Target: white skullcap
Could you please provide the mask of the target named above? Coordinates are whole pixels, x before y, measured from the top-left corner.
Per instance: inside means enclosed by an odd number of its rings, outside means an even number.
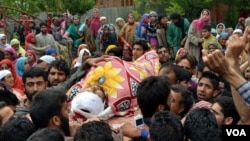
[[[54,61],[55,61],[55,58],[53,56],[49,55],[45,55],[39,58],[39,60],[41,60],[47,63],[48,64],[49,64]]]
[[[242,34],[242,30],[240,29],[236,29],[232,32],[235,34],[235,33],[239,33]]]
[[[8,70],[1,70],[0,73],[0,80],[1,80],[8,75],[12,73]]]
[[[106,21],[107,17],[103,16],[101,18],[100,16],[100,21],[104,20],[105,19]]]

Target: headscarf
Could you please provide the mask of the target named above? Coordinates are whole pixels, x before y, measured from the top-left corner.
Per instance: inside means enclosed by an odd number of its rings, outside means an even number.
[[[11,46],[7,43],[7,38],[5,34],[0,34],[0,48],[4,48],[9,47]],[[1,40],[3,37],[6,37],[6,43],[4,45]]]
[[[120,31],[122,29],[117,25],[119,21],[120,22],[126,23],[125,22],[125,20],[123,18],[119,17],[117,19],[116,17],[115,24],[116,31]]]
[[[116,45],[109,45],[106,50],[105,53],[106,54],[108,54],[109,51],[114,48],[118,48],[117,47]]]
[[[78,55],[79,57],[80,50],[85,48],[88,49],[89,49],[87,44],[80,44],[78,48],[77,56]]]
[[[223,38],[221,37],[225,38],[228,38],[229,36],[230,35],[226,32],[222,32],[219,34],[219,38],[217,39]]]
[[[27,58],[25,57],[21,57],[17,59],[16,66],[15,65],[18,76],[22,77],[24,72],[24,68],[25,62]]]
[[[6,52],[10,53],[14,60],[10,60],[14,62],[12,63],[15,64],[18,57],[16,52],[12,47],[8,47],[3,49],[5,50],[3,51],[8,51]]]
[[[81,49],[79,54],[78,59],[75,65],[74,64],[74,68],[77,67],[81,66],[82,64],[82,57],[85,51],[86,52],[89,54],[90,57],[91,55],[90,51],[86,48],[82,48],[84,49]]]
[[[142,38],[146,40],[147,40],[147,32],[145,31],[143,34],[141,30],[143,26],[146,30],[147,29],[148,25],[149,24],[144,22],[146,21],[144,20],[149,19],[149,15],[150,14],[146,13],[141,17],[141,19],[136,28],[136,35],[138,38]]]
[[[211,12],[207,9],[203,9],[200,15],[200,18],[198,20],[194,20],[193,22],[195,26],[196,25],[198,27],[198,31],[202,31],[202,27],[205,25],[210,25],[211,23]],[[207,11],[209,16],[209,17],[208,21],[203,21],[202,16],[203,12],[204,12]]]
[[[29,67],[34,67],[37,63],[37,59],[38,61],[36,54],[33,50],[27,50],[26,53],[29,53],[33,55],[34,59],[34,61],[29,64],[31,66]]]
[[[10,66],[12,75],[14,79],[14,84],[13,88],[17,88],[23,91],[24,90],[23,85],[22,78],[21,77],[17,75],[15,67],[12,62],[8,59],[3,59],[0,63],[0,65],[4,64],[8,64],[6,65]]]
[[[92,16],[90,27],[92,34],[92,35],[96,37],[98,33],[99,28],[101,27],[100,16],[100,15],[96,17],[94,17]],[[99,9],[95,8],[92,10],[95,11],[99,12]]]
[[[21,54],[22,58],[23,56],[24,58],[26,51],[21,47],[20,42],[18,39],[12,39],[10,42],[11,47],[13,45],[14,45],[18,44],[19,46],[17,52],[16,50],[17,55]]]
[[[57,55],[58,54],[56,50],[57,49],[51,48],[47,50],[45,54],[46,55],[50,55],[54,53]]]
[[[128,13],[127,20],[128,24],[134,24],[134,22],[129,22],[129,19],[128,21],[129,17],[133,16],[131,17],[135,17],[134,16],[131,12],[129,15]]]
[[[36,44],[36,42],[32,42],[31,38],[35,37],[35,34],[33,33],[29,33],[26,37],[25,46],[25,50],[29,50],[29,46],[30,44],[35,46]]]

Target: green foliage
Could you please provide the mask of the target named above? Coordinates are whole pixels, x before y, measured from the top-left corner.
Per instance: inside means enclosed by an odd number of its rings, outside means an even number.
[[[7,10],[7,14],[12,17],[19,17],[17,16],[21,13],[17,11],[20,10],[29,13],[49,12],[64,12],[67,10],[68,10],[73,14],[77,14],[81,15],[83,14],[92,8],[95,4],[95,0],[15,0],[14,2],[10,0],[2,0],[2,5],[7,6],[18,10],[13,10],[11,9]]]
[[[172,12],[176,12],[180,14],[181,15],[185,15],[185,11],[178,3],[174,2],[170,2],[170,6],[164,10],[167,12],[167,15],[171,14]]]

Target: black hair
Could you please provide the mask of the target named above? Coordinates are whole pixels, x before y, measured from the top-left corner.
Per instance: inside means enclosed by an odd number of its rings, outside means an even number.
[[[92,121],[85,124],[84,124],[79,128],[78,129],[74,137],[74,141],[113,141],[112,132],[111,128],[110,128],[109,124],[106,123],[102,121]]]
[[[179,113],[179,116],[184,117],[189,111],[193,105],[195,101],[194,100],[193,95],[189,90],[185,89],[182,85],[178,84],[174,84],[176,85],[171,85],[171,90],[175,92],[177,92],[181,94],[181,99],[179,103],[182,108],[183,106],[183,111]]]
[[[142,114],[145,118],[151,118],[156,111],[159,105],[163,105],[167,106],[164,108],[169,109],[169,105],[167,105],[167,100],[170,94],[170,83],[166,77],[162,76],[149,76],[141,81],[137,88],[137,98],[138,104],[141,110]]]
[[[46,26],[47,28],[47,24],[45,22],[41,22],[39,27],[41,28],[42,26]]]
[[[26,141],[30,135],[36,131],[36,127],[35,126],[28,118],[24,117],[12,117],[3,125],[1,133],[1,137],[0,140],[3,141]]]
[[[19,101],[16,95],[13,93],[9,91],[5,90],[0,90],[0,101],[6,102],[4,103],[8,106],[17,106],[19,103]]]
[[[147,41],[144,39],[138,39],[134,41],[133,46],[134,48],[134,45],[138,45],[142,46],[143,50],[143,51],[147,51],[151,49],[150,48]]]
[[[178,117],[173,113],[169,111],[161,111],[163,112],[159,112],[155,113],[151,120],[152,122],[149,128],[150,136],[150,140],[153,141],[175,141],[183,141],[184,137],[184,129]]]
[[[32,67],[29,69],[24,71],[22,78],[23,83],[25,84],[26,82],[26,78],[31,77],[31,78],[35,77],[39,77],[42,76],[45,82],[46,80],[47,82],[47,75],[45,71],[41,68],[37,67]]]
[[[204,71],[199,79],[198,84],[202,78],[206,78],[210,80],[213,86],[214,91],[215,90],[218,90],[219,88],[219,80],[218,76],[217,76],[211,71]]]
[[[108,54],[111,53],[115,54],[113,55],[118,57],[121,58],[123,54],[122,48],[116,47],[117,48],[113,48],[108,51]]]
[[[237,111],[232,97],[226,96],[221,96],[217,97],[214,101],[214,103],[218,103],[221,107],[221,111],[224,115],[225,118],[230,117],[234,118],[233,119],[232,125],[237,125],[237,124],[240,119],[240,117]]]
[[[211,32],[211,26],[209,25],[205,25],[201,28],[208,31],[209,32]]]
[[[55,128],[45,128],[38,130],[30,136],[27,140],[28,141],[64,141],[64,137],[62,132],[59,129]]]
[[[65,60],[54,60],[56,61],[52,61],[49,66],[48,69],[48,73],[50,73],[50,70],[53,68],[55,68],[59,70],[59,71],[63,71],[67,77],[68,75],[69,77],[70,72],[70,68],[68,64]]]
[[[205,108],[197,108],[195,109],[190,111],[187,116],[184,123],[184,128],[186,140],[191,139],[189,140],[196,141],[218,141],[220,136],[220,132],[215,116],[211,113],[209,109]]]
[[[30,115],[33,122],[38,128],[44,128],[48,126],[49,122],[50,119],[54,116],[60,116],[63,104],[67,99],[67,97],[63,91],[57,89],[49,88],[48,89],[41,91],[36,94],[30,107]]]

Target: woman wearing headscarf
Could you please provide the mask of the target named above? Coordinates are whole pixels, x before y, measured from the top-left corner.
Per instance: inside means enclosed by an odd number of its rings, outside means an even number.
[[[0,70],[0,82],[1,86],[5,86],[6,90],[11,92],[16,95],[20,103],[18,104],[21,106],[23,106],[24,102],[24,101],[26,98],[26,96],[23,91],[19,89],[14,87],[14,83],[15,81],[12,73],[10,72],[12,71],[6,70]]]
[[[73,41],[73,46],[71,52],[72,50],[72,57],[75,58],[77,57],[77,49],[78,47],[83,41],[84,36],[82,36],[79,34],[79,30],[81,26],[83,23],[80,22],[80,17],[77,15],[76,14],[73,18],[73,24],[71,24],[64,34],[63,37],[66,38],[70,37]]]
[[[6,69],[10,71],[11,72],[14,79],[14,86],[12,87],[17,88],[23,91],[24,90],[23,85],[22,79],[21,77],[17,75],[15,67],[12,62],[8,59],[3,59],[0,63],[0,70],[6,70]]]
[[[50,46],[52,45],[48,45],[43,47],[36,47],[36,37],[34,33],[29,33],[26,38],[25,45],[25,50],[33,50],[36,54],[38,58],[43,55],[44,55],[46,50],[52,47]]]
[[[133,14],[128,14],[127,18],[127,22],[122,28],[118,35],[119,37],[120,39],[121,37],[121,41],[123,44],[123,46],[128,46],[132,47],[132,46],[134,42],[134,35],[137,24],[138,23],[136,23],[134,18],[135,18]]]
[[[26,52],[20,44],[20,41],[17,39],[12,39],[10,42],[11,47],[14,48],[19,58],[20,57],[24,57]]]
[[[26,56],[27,57],[27,61],[30,67],[34,67],[37,63],[37,59],[38,61],[36,54],[33,50],[27,50],[26,53],[25,57]]]
[[[0,48],[3,48],[10,47],[10,46],[7,41],[7,36],[4,34],[0,34]]]
[[[122,44],[121,39],[118,35],[120,31],[125,24],[125,20],[123,18],[119,17],[117,19],[116,17],[115,24],[115,30],[117,37],[118,42],[118,46],[122,48],[123,46],[123,42]]]
[[[71,64],[71,68],[74,68],[74,66],[78,60],[79,59],[80,51],[85,48],[89,50],[89,48],[87,44],[81,44],[78,48],[77,55],[78,57],[73,60]]]
[[[220,34],[220,33],[225,32],[226,28],[224,23],[218,23],[216,26],[217,36],[216,37],[218,38]]]
[[[167,42],[166,34],[167,32],[167,18],[166,14],[161,14],[158,16],[158,20],[157,31],[156,30],[157,36],[158,46],[161,47],[168,47]]]
[[[101,18],[99,11],[99,9],[98,8],[94,8],[92,11],[92,17],[90,23],[91,23],[90,26],[91,31],[93,38],[94,42],[98,42],[96,41],[97,37],[98,31],[101,26],[100,16]]]
[[[245,29],[245,18],[244,17],[240,17],[238,20],[238,22],[235,28],[236,29],[241,29],[243,33]]]
[[[90,52],[87,48],[84,48],[80,50],[78,58],[76,62],[71,70],[71,74],[72,74],[77,71],[77,70],[81,65],[82,67],[82,64],[85,60],[91,56],[92,56]]]
[[[25,57],[21,57],[17,59],[16,66],[15,66],[18,76],[22,77],[23,74],[25,70],[25,65],[27,58]]]
[[[226,41],[228,40],[229,36],[230,35],[226,32],[222,32],[219,34],[218,41],[220,44],[222,48],[222,51],[225,52],[226,50]]]
[[[147,33],[147,29],[149,21],[149,15],[150,14],[146,13],[141,17],[141,19],[136,28],[135,33],[136,38],[142,38],[146,40],[148,39],[147,36],[148,38]]]
[[[9,59],[15,66],[16,61],[18,57],[16,51],[11,47],[6,47],[8,48],[4,48],[4,58],[7,59]]]
[[[201,13],[200,18],[196,20],[193,20],[189,28],[188,32],[188,36],[185,44],[185,48],[187,48],[189,50],[190,54],[196,57],[197,61],[200,61],[201,59],[201,55],[202,45],[201,45],[204,40],[202,37],[202,27],[205,25],[210,25],[211,23],[211,14],[209,10],[207,9],[203,9]]]
[[[155,11],[151,11],[149,14],[149,23],[147,27],[147,39],[150,44],[152,49],[157,49],[158,45],[156,30],[157,30],[158,19],[158,15]]]

